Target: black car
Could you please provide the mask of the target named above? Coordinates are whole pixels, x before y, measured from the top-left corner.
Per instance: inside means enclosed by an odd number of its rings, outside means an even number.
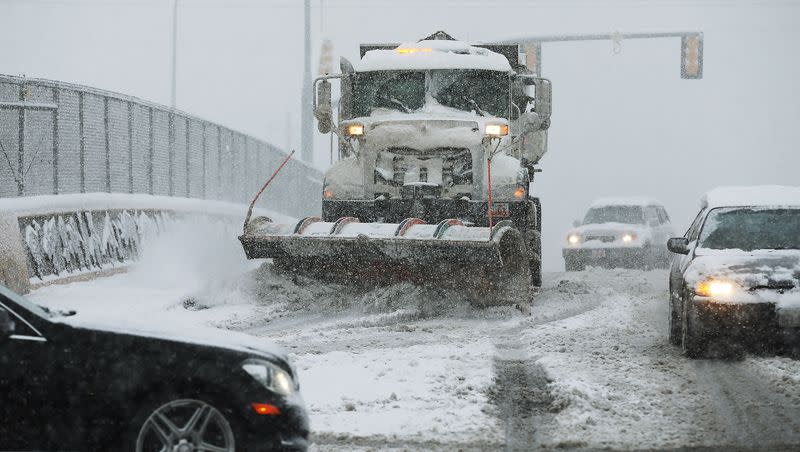
[[[670,342],[681,347],[688,357],[725,356],[734,351],[762,351],[786,349],[795,354],[800,330],[800,187],[730,187],[713,190],[704,197],[701,210],[684,237],[669,239],[668,249],[676,254],[671,269],[669,334]]]
[[[0,450],[175,451],[221,451],[306,450],[309,431],[309,421],[299,390],[296,373],[281,350],[262,344],[248,344],[248,335],[229,345],[209,345],[205,334],[196,340],[111,331],[69,325],[63,316],[39,307],[0,285]],[[240,336],[223,334],[230,340]]]

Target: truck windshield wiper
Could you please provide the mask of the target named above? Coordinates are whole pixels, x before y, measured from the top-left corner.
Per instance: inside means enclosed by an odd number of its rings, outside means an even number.
[[[396,106],[400,107],[404,113],[410,113],[413,111],[401,101],[393,97],[388,97],[384,95],[380,95],[379,94],[378,99],[384,100],[393,104]]]
[[[477,103],[476,101],[470,98],[465,97],[467,96],[462,96],[463,101],[464,100],[473,107],[480,116],[489,116],[487,112],[482,109],[481,108]]]

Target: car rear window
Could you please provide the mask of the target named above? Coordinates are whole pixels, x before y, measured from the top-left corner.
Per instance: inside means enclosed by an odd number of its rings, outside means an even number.
[[[800,208],[738,208],[716,208],[709,212],[700,235],[700,244],[701,248],[718,249],[737,249],[748,251],[763,249],[800,249]]]

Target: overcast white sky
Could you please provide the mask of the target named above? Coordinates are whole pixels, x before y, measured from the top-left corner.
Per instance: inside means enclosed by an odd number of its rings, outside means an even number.
[[[589,202],[598,196],[645,195],[662,199],[681,233],[697,209],[700,195],[712,186],[738,184],[800,184],[800,95],[795,85],[800,79],[797,46],[800,41],[800,1],[640,0],[483,0],[323,0],[312,0],[313,66],[315,72],[321,38],[332,39],[337,57],[358,58],[358,42],[392,42],[418,39],[441,29],[461,39],[484,41],[530,35],[621,31],[702,30],[705,34],[704,80],[682,80],[679,76],[679,40],[623,41],[621,54],[613,54],[611,42],[544,44],[542,72],[554,82],[554,104],[549,153],[544,157],[535,187],[544,204],[545,269],[563,268],[559,250],[572,220],[582,215]],[[178,108],[284,146],[299,146],[299,100],[302,77],[302,2],[298,0],[179,0]],[[169,104],[172,0],[0,0],[0,73],[64,80],[112,90]],[[327,140],[318,136],[315,165],[325,168],[328,156]]]

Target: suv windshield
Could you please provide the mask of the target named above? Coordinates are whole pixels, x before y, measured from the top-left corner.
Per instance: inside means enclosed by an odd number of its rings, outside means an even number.
[[[641,206],[605,206],[604,207],[590,208],[586,214],[583,224],[621,223],[634,224],[640,224],[644,223],[643,218],[643,211]]]
[[[483,116],[508,117],[509,75],[503,72],[483,70],[432,70],[430,71],[376,71],[356,74],[353,81],[354,97],[354,117],[370,116],[375,109],[383,108],[409,113],[424,107],[427,94],[441,105],[465,111],[472,111]]]
[[[762,249],[800,249],[800,208],[785,208],[781,209],[767,208],[718,208],[710,211],[705,222],[700,237],[700,247],[714,249],[737,249],[747,251]]]

